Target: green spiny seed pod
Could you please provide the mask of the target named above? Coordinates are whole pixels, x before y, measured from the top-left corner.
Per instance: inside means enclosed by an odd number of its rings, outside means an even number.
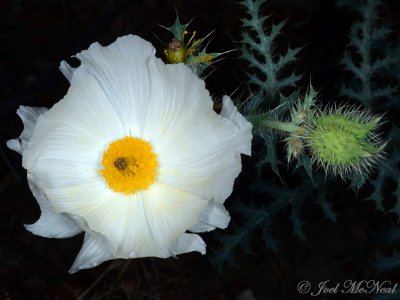
[[[307,144],[312,154],[312,158],[313,162],[324,168],[326,172],[332,172],[345,178],[351,172],[356,171],[363,175],[364,172],[369,170],[375,161],[382,155],[382,151],[386,144],[379,143],[374,131],[379,124],[381,117],[374,117],[365,112],[353,107],[342,107],[340,108],[333,108],[325,112],[320,112],[315,115],[307,131]]]

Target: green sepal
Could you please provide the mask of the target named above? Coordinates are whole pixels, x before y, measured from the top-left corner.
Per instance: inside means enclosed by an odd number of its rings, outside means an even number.
[[[183,42],[184,38],[185,32],[190,23],[190,22],[185,24],[181,24],[178,16],[177,15],[175,22],[172,26],[168,27],[161,26],[171,32],[174,36],[174,39]]]

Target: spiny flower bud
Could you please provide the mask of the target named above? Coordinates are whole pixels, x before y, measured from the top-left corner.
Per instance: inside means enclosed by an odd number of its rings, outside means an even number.
[[[214,59],[225,53],[207,53],[206,49],[207,47],[205,41],[210,35],[210,34],[202,38],[196,38],[196,31],[191,32],[191,34],[186,30],[189,24],[181,24],[178,16],[175,22],[171,27],[166,27],[162,26],[173,34],[174,38],[170,40],[164,51],[167,62],[171,64],[184,63],[188,66],[199,76],[214,62]],[[189,34],[190,38],[185,42],[185,37]]]
[[[301,155],[304,153],[305,145],[302,137],[295,135],[291,134],[287,139],[286,137],[286,142],[287,158],[288,162],[290,162],[294,159],[296,159]]]
[[[342,107],[337,109],[332,109],[326,112],[321,112],[314,117],[306,137],[309,149],[311,150],[313,162],[322,167],[328,172],[330,171],[343,177],[347,175],[351,172],[356,171],[363,175],[363,172],[368,171],[375,161],[382,155],[382,151],[385,145],[379,142],[377,137],[374,132],[378,125],[381,118],[368,115],[367,113],[353,107]]]
[[[173,40],[172,38],[168,44],[168,48],[164,50],[164,53],[166,57],[168,63],[173,64],[181,63],[185,63],[187,59],[187,50],[183,42],[173,38]]]

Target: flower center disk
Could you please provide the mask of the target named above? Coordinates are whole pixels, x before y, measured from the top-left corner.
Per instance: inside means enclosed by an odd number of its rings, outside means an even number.
[[[157,156],[153,151],[152,146],[147,142],[141,139],[132,137],[125,137],[110,143],[108,148],[103,154],[102,164],[104,168],[100,171],[110,188],[116,192],[120,192],[126,194],[134,194],[138,191],[146,190],[149,186],[155,182],[157,174],[158,166]]]

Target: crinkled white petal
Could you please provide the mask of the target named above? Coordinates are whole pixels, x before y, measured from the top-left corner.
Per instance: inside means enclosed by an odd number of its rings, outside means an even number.
[[[213,110],[213,103],[210,98],[209,93],[205,88],[205,83],[194,75],[192,71],[186,66],[182,64],[165,65],[160,59],[154,59],[149,61],[151,89],[148,112],[145,121],[142,138],[151,142],[157,147],[156,151],[168,148],[174,141],[178,140],[181,134],[191,128],[200,126],[204,120],[213,121],[217,120],[217,115]]]
[[[217,203],[213,200],[209,201],[207,206],[201,213],[199,217],[199,223],[191,227],[189,231],[196,232],[204,232],[213,230],[216,228],[225,229],[229,225],[230,217],[229,212],[225,208],[223,204]]]
[[[29,225],[25,225],[26,229],[34,234],[50,238],[56,237],[57,238],[62,238],[71,237],[83,231],[74,221],[74,220],[67,215],[61,214],[54,211],[51,204],[47,198],[40,189],[39,190],[32,175],[28,174],[28,180],[29,186],[40,207],[41,211],[41,215],[39,219],[36,223]]]
[[[74,71],[78,68],[74,68],[70,66],[67,62],[63,61],[60,64],[59,68],[60,70],[69,82],[71,83],[71,81]]]
[[[31,190],[39,205],[41,212],[40,218],[33,224],[25,225],[26,229],[34,234],[50,238],[54,237],[59,238],[71,237],[83,231],[68,215],[56,213],[53,209],[51,204],[43,192],[36,185],[34,176],[28,172],[28,183]],[[39,116],[47,111],[47,108],[41,108],[20,106],[17,112],[24,124],[24,129],[20,136],[21,138],[8,141],[7,146],[11,149],[21,154],[27,149]]]
[[[221,111],[220,116],[230,121],[236,125],[239,129],[237,144],[238,142],[238,148],[239,152],[247,155],[251,155],[252,126],[252,124],[246,120],[244,116],[240,114],[236,107],[233,103],[229,96],[225,95],[222,100],[223,106]]]
[[[147,191],[142,192],[144,209],[147,222],[150,228],[151,234],[159,248],[163,251],[165,257],[172,256],[180,238],[184,232],[198,222],[198,217],[200,213],[207,205],[207,201],[201,199],[195,196],[182,191],[170,186],[157,182],[151,185]]]
[[[240,153],[250,153],[252,135],[251,130],[252,126],[236,111],[232,107],[233,105],[228,96],[224,98],[224,113],[221,117],[213,111],[211,99],[203,81],[198,78],[184,65],[164,65],[160,60],[154,60],[149,63],[151,78],[151,97],[149,108],[151,114],[147,115],[143,137],[153,143],[160,163],[159,180],[164,183],[205,199],[214,199],[221,203],[231,194],[234,181],[241,169],[241,162]]]
[[[82,247],[73,264],[68,273],[74,273],[80,270],[95,267],[103,262],[111,259],[116,258],[116,251],[109,239],[104,235],[98,232],[96,232],[90,229],[85,219],[75,214],[71,214],[71,216],[75,221],[85,232],[84,242]]]
[[[88,232],[88,230],[85,234],[83,245],[71,268],[70,267],[69,273],[74,273],[80,270],[85,269],[92,268],[100,264],[105,261],[115,258],[114,249],[110,245],[105,237],[101,234],[94,232]]]
[[[6,144],[8,148],[16,152],[17,152],[22,155],[22,150],[21,143],[19,138],[15,139],[12,139],[7,141]]]
[[[38,117],[49,109],[41,107],[34,107],[20,106],[17,111],[17,113],[20,117],[23,123],[24,128],[20,136],[20,138],[7,141],[7,145],[10,149],[15,151],[21,154],[27,147],[32,135],[37,122]]]
[[[234,145],[225,140],[222,135],[206,142],[208,138],[196,135],[191,138],[188,136],[183,137],[168,149],[171,153],[166,153],[167,151],[160,152],[160,158],[161,164],[159,176],[159,181],[205,199],[213,199],[222,204],[232,192],[235,179],[241,171],[241,160],[240,153],[234,150]],[[174,151],[177,157],[170,156]],[[182,159],[178,159],[179,155]],[[220,143],[219,139],[223,140]],[[200,140],[200,143],[196,143]]]
[[[122,125],[109,100],[101,88],[96,79],[86,73],[82,68],[74,72],[71,86],[66,96],[38,119],[35,129],[29,144],[29,148],[24,152],[23,159],[23,166],[34,173],[38,160],[67,160],[74,163],[84,165],[91,165],[93,171],[100,168],[101,164],[102,153],[112,141],[119,139],[129,134],[129,130]]]
[[[122,201],[125,201],[127,205],[125,212],[126,216],[126,221],[123,228],[124,234],[120,242],[119,253],[119,257],[129,258],[153,256],[158,257],[168,257],[157,244],[150,229],[146,216],[144,205],[144,200],[140,192],[134,196],[129,197],[129,199],[120,197]],[[117,227],[115,230],[119,230]]]
[[[196,234],[192,234],[184,233],[179,239],[175,252],[176,255],[189,252],[195,251],[199,252],[204,255],[206,252],[206,245],[205,243],[200,236]]]
[[[88,49],[77,54],[76,57],[81,61],[81,65],[78,69],[83,69],[94,77],[106,95],[115,111],[123,124],[130,129],[132,136],[140,136],[143,129],[144,120],[147,114],[150,95],[150,77],[148,65],[149,60],[154,59],[155,49],[150,43],[137,36],[128,35],[123,37],[118,38],[115,42],[108,46],[104,47],[97,43],[92,44]]]

